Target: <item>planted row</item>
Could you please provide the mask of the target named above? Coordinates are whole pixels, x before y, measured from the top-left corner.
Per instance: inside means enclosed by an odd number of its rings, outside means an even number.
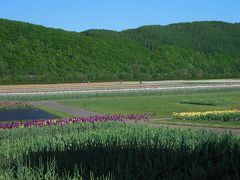
[[[0,111],[6,111],[15,110],[30,109],[35,109],[34,105],[32,103],[28,102],[20,102],[4,101],[0,101]]]
[[[213,86],[212,88],[208,87],[197,87],[193,88],[191,87],[187,88],[183,87],[169,88],[148,88],[126,89],[118,89],[112,90],[110,89],[104,92],[104,91],[93,90],[81,91],[66,91],[54,92],[56,91],[48,92],[43,92],[21,93],[0,93],[0,99],[3,100],[10,101],[8,100],[21,101],[45,100],[60,99],[73,99],[80,98],[85,99],[90,98],[113,97],[120,96],[118,97],[127,96],[140,96],[157,95],[182,94],[196,94],[210,92],[224,92],[239,91],[239,86],[219,87],[215,87]]]
[[[37,120],[22,122],[4,123],[0,124],[0,129],[7,129],[20,128],[39,127],[46,126],[63,125],[72,123],[91,122],[97,122],[116,121],[122,122],[131,121],[137,121],[150,119],[154,114],[135,114],[123,115],[119,114],[121,115],[99,115],[87,117],[83,117],[67,118],[59,119],[41,120]]]
[[[238,110],[226,110],[222,111],[215,111],[197,112],[182,112],[178,113],[174,112],[173,114],[173,118],[183,120],[206,120],[223,121],[240,121],[240,111]]]

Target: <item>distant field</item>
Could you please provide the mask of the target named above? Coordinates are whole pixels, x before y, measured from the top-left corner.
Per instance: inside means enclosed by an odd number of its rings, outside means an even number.
[[[136,81],[128,82],[118,82],[86,83],[52,84],[30,85],[9,85],[0,86],[0,99],[3,101],[31,101],[38,105],[43,110],[60,117],[71,117],[80,115],[86,109],[92,113],[109,114],[114,114],[147,113],[152,112],[156,113],[155,119],[172,117],[173,112],[190,112],[216,110],[240,109],[240,81],[236,79],[219,79],[217,80],[183,80],[161,81],[144,81],[140,83]],[[216,126],[221,127],[239,127],[238,122],[234,124],[224,122],[221,124],[217,123]],[[51,105],[55,103],[65,105],[65,107],[59,109],[58,105]],[[213,126],[213,122],[209,122],[207,126]],[[185,123],[178,120],[178,123],[184,124]],[[193,122],[197,125],[201,125],[201,123]],[[49,101],[51,103],[42,103],[45,101]],[[172,121],[171,121],[171,123],[177,123]],[[161,121],[160,123],[166,123]]]
[[[137,175],[140,179],[147,179],[151,176],[153,180],[160,177],[168,179],[199,179],[219,179],[226,173],[230,179],[236,179],[239,175],[239,146],[240,122],[229,122],[201,120],[182,120],[167,118],[172,116],[173,112],[221,110],[228,109],[240,109],[240,92],[239,88],[202,89],[198,88],[188,90],[180,89],[176,91],[160,91],[149,93],[147,88],[143,88],[138,83],[136,87],[144,92],[124,92],[104,94],[97,93],[93,95],[83,94],[59,94],[55,96],[51,94],[47,97],[44,93],[31,96],[25,95],[18,100],[23,101],[32,101],[38,108],[62,118],[73,117],[73,112],[66,109],[87,110],[104,114],[140,114],[152,112],[157,113],[155,117],[146,122],[142,120],[136,123],[131,122],[123,123],[117,122],[75,123],[66,118],[59,121],[72,123],[50,126],[44,121],[45,128],[40,125],[34,127],[18,126],[14,129],[0,129],[0,152],[1,156],[0,171],[0,179],[41,179],[40,177],[51,179],[134,179]],[[10,93],[5,99],[19,99]],[[170,82],[163,86],[171,89],[174,85]],[[32,86],[28,92],[35,91]],[[7,127],[4,121],[1,127]],[[81,115],[78,111],[76,116]],[[83,89],[79,87],[79,92]],[[235,169],[236,173],[231,170]],[[64,88],[68,88],[67,84]],[[51,102],[43,104],[43,102]],[[181,162],[189,162],[184,164]]]
[[[59,101],[63,104],[70,106],[87,109],[93,111],[101,113],[112,114],[120,113],[124,114],[135,113],[139,113],[156,112],[156,118],[165,117],[171,117],[173,112],[198,111],[216,110],[231,109],[240,108],[240,91],[238,92],[223,92],[213,93],[215,92],[187,95],[156,95],[144,96],[122,97],[99,98],[91,99],[78,99]],[[228,103],[212,105],[187,104],[180,103],[187,99],[194,101],[205,101],[203,100],[210,101],[223,101]]]
[[[144,88],[157,87],[163,87],[161,88],[170,87],[186,87],[200,85],[198,86],[206,85],[210,85],[214,86],[219,85],[240,85],[240,79],[213,79],[211,80],[174,80],[152,81],[140,81],[128,81],[106,82],[100,82],[78,83],[73,83],[51,84],[33,84],[11,85],[0,85],[0,94],[3,93],[21,93],[44,92],[67,91],[71,91],[75,90],[77,91],[94,89],[95,90],[111,89],[132,88],[139,88],[146,87]]]
[[[185,80],[157,81],[147,81],[139,82],[135,81],[129,82],[116,82],[94,83],[82,83],[60,84],[52,84],[30,85],[0,85],[0,99],[3,101],[33,101],[50,100],[73,99],[80,99],[110,97],[120,97],[158,95],[177,95],[184,94],[188,95],[193,94],[197,94],[209,92],[235,92],[240,90],[240,81],[235,79],[222,79],[220,80],[203,80],[199,81],[197,80],[193,81]],[[209,84],[202,84],[203,81]]]

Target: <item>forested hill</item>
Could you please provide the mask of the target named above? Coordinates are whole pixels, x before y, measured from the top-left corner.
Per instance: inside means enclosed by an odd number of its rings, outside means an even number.
[[[240,77],[240,24],[233,24],[221,22],[198,22],[173,24],[165,26],[145,26],[135,29],[127,30],[120,32],[105,30],[90,30],[79,33],[75,32],[71,32],[20,22],[0,19],[0,83],[29,83],[74,82],[99,81],[134,80],[150,80],[173,79],[219,78]]]

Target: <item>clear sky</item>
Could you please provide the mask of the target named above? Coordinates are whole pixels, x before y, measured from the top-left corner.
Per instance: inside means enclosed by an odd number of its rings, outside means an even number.
[[[41,25],[49,27],[60,28],[73,31],[82,31],[88,29],[102,29],[121,30],[131,28],[135,28],[143,25],[158,24],[162,25],[179,22],[183,22],[209,20],[217,20],[231,22],[240,22],[240,0],[0,0],[0,18],[23,21]]]

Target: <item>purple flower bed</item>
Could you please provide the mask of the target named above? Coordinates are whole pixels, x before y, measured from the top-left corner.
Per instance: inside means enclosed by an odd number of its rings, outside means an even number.
[[[90,122],[94,123],[95,122],[102,122],[113,121],[122,122],[131,121],[135,121],[135,122],[143,120],[147,120],[153,117],[155,115],[150,113],[148,114],[140,114],[120,115],[100,115],[87,117],[83,117],[67,118],[61,119],[41,120],[36,120],[24,122],[3,123],[1,124],[0,125],[0,129],[7,129],[20,128],[39,127],[46,126],[61,125],[73,123]]]

